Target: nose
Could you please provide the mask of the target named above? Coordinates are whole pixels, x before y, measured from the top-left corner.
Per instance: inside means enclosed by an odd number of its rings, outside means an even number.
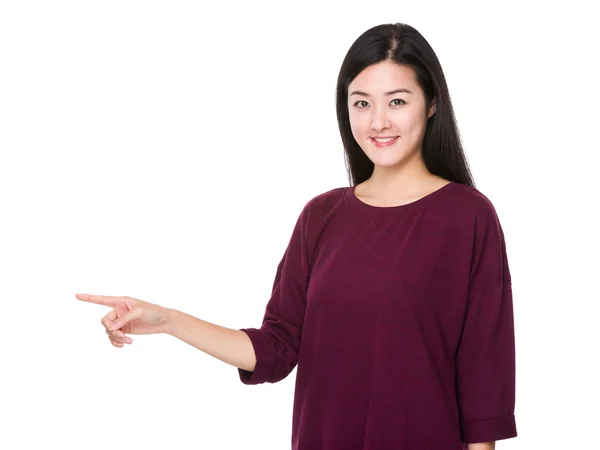
[[[373,108],[372,118],[371,123],[371,128],[375,131],[380,131],[387,128],[392,127],[388,117],[386,109],[383,107],[378,108]]]

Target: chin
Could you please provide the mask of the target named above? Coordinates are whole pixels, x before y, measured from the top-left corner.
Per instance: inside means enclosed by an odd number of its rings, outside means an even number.
[[[384,167],[392,167],[400,165],[407,161],[406,155],[389,155],[387,157],[380,155],[373,156],[369,156],[369,158],[374,165]]]
[[[406,152],[405,149],[399,148],[394,149],[388,148],[390,149],[377,149],[377,152],[370,151],[365,153],[368,157],[375,165],[385,167],[391,167],[406,164],[411,160],[418,156],[418,152]]]

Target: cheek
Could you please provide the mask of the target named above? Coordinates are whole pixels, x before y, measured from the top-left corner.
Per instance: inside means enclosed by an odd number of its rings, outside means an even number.
[[[423,119],[420,115],[416,114],[408,114],[398,118],[396,122],[397,128],[402,132],[409,134],[416,133],[420,133],[424,125],[425,125]]]
[[[369,118],[367,114],[350,114],[349,116],[350,126],[353,134],[356,136],[365,135],[363,134],[367,133],[370,127],[370,122]]]
[[[398,131],[402,135],[409,136],[415,134],[420,134],[426,125],[420,111],[415,111],[401,110],[393,113],[388,116],[393,129]],[[369,114],[364,113],[360,114],[354,113],[349,113],[349,119],[350,125],[353,136],[358,141],[362,140],[371,135],[371,118]]]
[[[349,117],[350,126],[352,133],[355,138],[359,137],[364,131],[363,132],[364,127],[358,117],[355,115],[350,114]]]

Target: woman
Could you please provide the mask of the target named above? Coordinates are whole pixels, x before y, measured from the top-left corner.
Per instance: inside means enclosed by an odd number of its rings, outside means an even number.
[[[103,304],[113,308],[102,320],[113,346],[133,342],[126,334],[168,333],[239,369],[240,381],[249,385],[284,380],[297,365],[291,448],[298,450],[334,449],[455,450],[494,449],[495,441],[517,436],[515,417],[515,348],[511,282],[503,231],[491,201],[475,188],[461,146],[443,70],[433,50],[419,32],[406,24],[378,25],[360,36],[345,55],[337,83],[337,115],[352,186],[336,188],[312,198],[302,209],[278,269],[261,328],[233,330],[209,323],[178,311],[128,297],[77,295],[80,300]]]

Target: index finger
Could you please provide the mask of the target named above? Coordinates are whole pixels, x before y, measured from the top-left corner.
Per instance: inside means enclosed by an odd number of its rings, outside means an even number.
[[[123,297],[113,296],[98,295],[82,294],[76,294],[76,298],[80,300],[88,302],[102,305],[106,306],[113,307],[120,305],[124,303]]]

